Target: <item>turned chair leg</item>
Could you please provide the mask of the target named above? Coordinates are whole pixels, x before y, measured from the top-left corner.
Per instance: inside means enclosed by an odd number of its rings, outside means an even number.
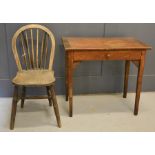
[[[14,129],[15,119],[17,106],[18,98],[18,86],[14,86],[14,90],[12,104],[12,109],[11,116],[10,125],[10,129],[13,130]]]
[[[55,86],[51,86],[50,89],[51,90],[51,94],[53,102],[53,106],[56,117],[57,122],[59,129],[61,126],[61,122],[60,117],[59,110],[58,106],[55,92],[54,87]]]
[[[48,86],[46,87],[48,98],[49,102],[49,106],[52,106],[52,98],[50,88],[50,86]]]
[[[22,89],[21,102],[21,108],[25,107],[24,106],[25,97],[26,91],[26,87],[24,86],[23,85]]]

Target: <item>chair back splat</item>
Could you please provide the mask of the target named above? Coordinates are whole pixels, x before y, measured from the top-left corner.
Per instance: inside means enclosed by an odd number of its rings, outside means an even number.
[[[51,70],[53,66],[54,55],[55,49],[55,41],[53,33],[47,28],[41,25],[37,24],[30,24],[20,28],[14,35],[12,41],[12,48],[17,67],[19,71],[24,70],[28,70],[41,69],[39,70],[46,69]]]

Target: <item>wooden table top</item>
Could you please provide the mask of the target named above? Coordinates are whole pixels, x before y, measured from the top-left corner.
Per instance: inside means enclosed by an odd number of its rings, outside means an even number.
[[[150,49],[152,48],[148,45],[140,41],[133,38],[120,37],[120,38],[113,37],[105,38],[97,38],[93,37],[89,38],[79,37],[64,37],[62,38],[64,46],[66,51],[75,50],[145,50]]]

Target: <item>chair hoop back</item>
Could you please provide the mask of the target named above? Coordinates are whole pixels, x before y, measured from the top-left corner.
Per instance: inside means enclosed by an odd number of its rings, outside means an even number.
[[[53,34],[49,29],[44,26],[37,24],[30,24],[22,27],[16,31],[12,39],[12,49],[16,63],[18,70],[20,71],[24,69],[28,70],[31,69],[47,69],[51,70],[53,66],[54,55],[55,51],[55,39]]]

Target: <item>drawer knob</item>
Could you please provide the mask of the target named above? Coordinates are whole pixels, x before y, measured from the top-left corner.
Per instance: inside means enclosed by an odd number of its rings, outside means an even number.
[[[110,57],[112,55],[108,54],[107,53],[107,57]]]

